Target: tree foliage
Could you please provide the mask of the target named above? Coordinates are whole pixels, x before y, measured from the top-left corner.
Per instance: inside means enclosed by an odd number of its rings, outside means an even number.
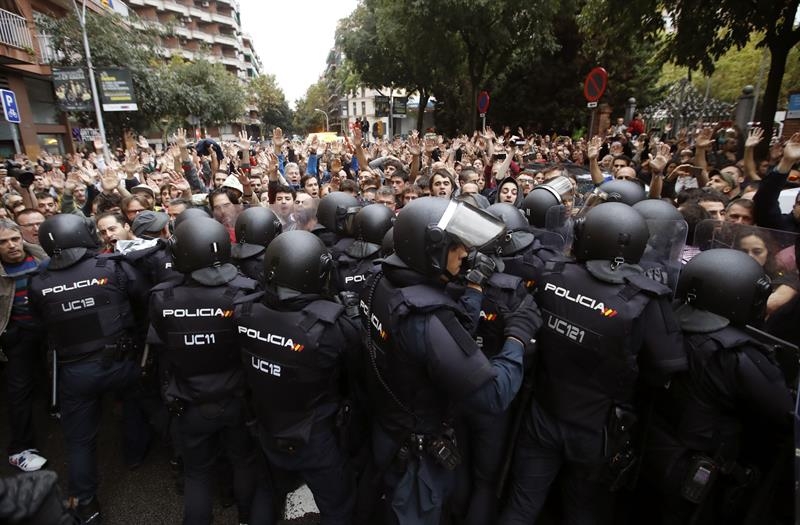
[[[251,98],[257,109],[267,132],[277,127],[279,127],[286,131],[290,131],[292,124],[293,114],[286,99],[284,92],[279,86],[275,75],[269,74],[264,74],[250,80],[249,85],[249,90]]]
[[[607,39],[614,37],[614,32],[631,33],[645,39],[661,41],[660,56],[666,61],[708,74],[712,73],[720,58],[731,49],[742,50],[756,35],[758,47],[767,47],[770,52],[769,70],[763,96],[761,120],[768,134],[771,129],[774,113],[778,105],[780,88],[790,50],[800,42],[800,26],[797,21],[798,0],[774,0],[767,2],[749,2],[738,0],[720,0],[713,2],[693,0],[642,0],[635,2],[624,0],[588,0],[584,13],[587,27],[593,27],[598,38]],[[625,17],[619,16],[624,11]]]
[[[202,58],[192,63],[175,56],[168,64],[163,61],[163,50],[158,42],[162,32],[132,14],[128,20],[114,13],[93,13],[87,10],[86,23],[94,68],[109,67],[123,67],[130,70],[139,111],[105,113],[104,118],[110,134],[120,140],[124,129],[142,130],[154,127],[164,130],[171,127],[186,126],[188,116],[197,117],[203,125],[216,124],[237,120],[242,116],[246,93],[240,81],[220,64],[213,64]],[[53,47],[62,51],[61,58],[56,65],[73,66],[86,65],[80,24],[76,15],[71,13],[64,18],[43,20],[42,29],[52,36]],[[89,120],[92,115],[78,115],[80,120]]]
[[[293,127],[296,133],[305,134],[325,131],[325,116],[314,109],[327,111],[328,103],[332,94],[330,90],[329,85],[324,79],[320,79],[309,87],[303,97],[295,102],[295,110],[293,122]]]

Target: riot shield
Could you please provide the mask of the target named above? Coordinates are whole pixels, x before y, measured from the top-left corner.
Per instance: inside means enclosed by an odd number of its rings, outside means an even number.
[[[702,251],[713,248],[729,248],[745,251],[759,263],[773,282],[778,279],[782,282],[791,282],[792,278],[797,276],[797,265],[795,251],[795,246],[798,240],[798,234],[793,232],[770,229],[724,221],[704,220],[697,225],[694,238],[696,246]]]
[[[649,232],[648,242],[639,264],[652,276],[675,291],[682,265],[681,258],[684,248],[688,230],[687,221],[679,220],[646,219]]]
[[[551,207],[547,210],[544,231],[549,232],[554,235],[559,236],[555,238],[563,239],[562,253],[567,254],[570,252],[574,235],[574,220],[572,216],[573,209],[572,206],[559,205]]]

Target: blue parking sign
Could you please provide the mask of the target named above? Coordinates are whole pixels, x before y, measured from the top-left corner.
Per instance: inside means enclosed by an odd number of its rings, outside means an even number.
[[[0,97],[2,97],[2,101],[4,114],[7,121],[13,123],[20,124],[20,116],[14,91],[2,89],[0,92]]]

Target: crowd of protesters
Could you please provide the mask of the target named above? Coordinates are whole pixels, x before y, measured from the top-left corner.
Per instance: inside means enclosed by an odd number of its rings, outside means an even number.
[[[738,239],[735,248],[745,251],[771,273],[775,286],[766,310],[772,315],[796,299],[799,284],[793,252],[778,254],[765,230],[800,233],[800,193],[791,191],[800,181],[796,164],[800,158],[800,134],[783,141],[764,137],[760,129],[741,130],[729,124],[703,123],[674,131],[669,125],[653,132],[638,115],[629,124],[620,120],[598,136],[578,138],[529,132],[522,128],[487,129],[449,138],[432,132],[392,138],[368,137],[357,125],[346,135],[329,141],[312,134],[303,140],[285,137],[280,127],[274,129],[270,140],[254,141],[243,131],[235,141],[189,140],[185,129],[178,129],[169,145],[153,147],[143,136],[106,156],[99,151],[58,155],[43,153],[34,160],[18,154],[6,164],[0,189],[0,258],[5,268],[2,278],[13,286],[18,264],[36,264],[47,257],[40,248],[39,229],[45,220],[59,214],[73,214],[92,220],[104,253],[128,254],[172,237],[175,218],[190,208],[201,207],[226,228],[232,243],[236,243],[236,219],[248,208],[268,207],[280,221],[283,231],[319,229],[317,212],[321,199],[334,192],[350,193],[362,205],[380,203],[399,215],[412,200],[427,196],[463,200],[481,209],[500,202],[520,207],[533,189],[557,177],[566,177],[575,188],[567,209],[575,214],[596,188],[606,181],[622,179],[635,182],[653,198],[672,203],[688,224],[689,237],[681,255],[686,263],[703,248],[694,237],[703,221],[714,220],[761,227]],[[33,445],[29,408],[32,384],[6,380],[16,410],[10,410],[12,435],[8,461],[22,470],[38,470],[47,461]],[[8,326],[24,325],[31,320],[23,304],[6,308],[3,321]],[[6,225],[15,225],[21,239],[5,244]],[[785,190],[792,200],[791,210],[781,210],[781,195]],[[761,157],[756,152],[763,141],[770,140],[767,156]],[[800,335],[787,328],[780,335],[794,342]],[[130,457],[131,465],[142,461],[143,457]],[[9,377],[19,369],[5,366]],[[15,356],[8,355],[9,365],[16,364]]]

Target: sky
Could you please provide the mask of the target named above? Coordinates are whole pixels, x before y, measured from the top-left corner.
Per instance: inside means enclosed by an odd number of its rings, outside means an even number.
[[[309,86],[316,82],[325,68],[327,55],[334,44],[334,38],[337,21],[348,16],[356,7],[358,0],[239,0],[242,30],[251,35],[255,49],[261,60],[263,73],[274,74],[291,107],[297,99],[302,97]]]

